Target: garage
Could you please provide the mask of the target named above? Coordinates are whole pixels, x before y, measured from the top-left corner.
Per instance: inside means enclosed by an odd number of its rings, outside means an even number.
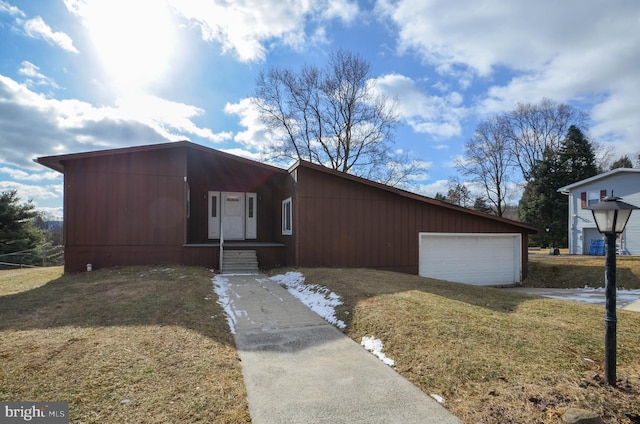
[[[419,233],[419,275],[425,277],[469,284],[488,286],[516,284],[521,281],[522,268],[521,261],[521,234],[515,233]]]

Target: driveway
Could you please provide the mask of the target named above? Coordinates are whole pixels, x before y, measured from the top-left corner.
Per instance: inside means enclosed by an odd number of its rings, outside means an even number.
[[[605,306],[605,292],[604,288],[559,289],[557,288],[536,288],[519,287],[506,289],[512,291],[546,297],[570,300],[587,303]],[[622,309],[640,312],[640,290],[631,290],[617,289],[616,299],[617,308]]]

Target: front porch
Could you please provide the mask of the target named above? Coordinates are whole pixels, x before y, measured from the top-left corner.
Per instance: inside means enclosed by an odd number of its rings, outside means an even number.
[[[272,268],[287,265],[287,247],[291,237],[282,237],[281,210],[282,201],[290,196],[293,189],[293,182],[287,171],[235,157],[219,152],[209,155],[192,152],[187,156],[187,176],[186,180],[187,214],[185,237],[185,242],[182,246],[183,263],[189,265],[207,266],[217,271],[221,269],[221,251],[255,251],[259,268]]]

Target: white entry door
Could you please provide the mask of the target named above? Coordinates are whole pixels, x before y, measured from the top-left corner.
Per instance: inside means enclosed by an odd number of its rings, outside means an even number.
[[[221,210],[222,226],[223,236],[225,240],[240,240],[244,239],[245,207],[245,194],[240,192],[221,192]]]
[[[257,194],[255,193],[208,191],[208,239],[220,239],[222,234],[224,240],[232,240],[255,239],[257,236]]]

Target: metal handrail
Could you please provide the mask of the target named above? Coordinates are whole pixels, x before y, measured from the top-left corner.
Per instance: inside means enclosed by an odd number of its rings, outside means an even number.
[[[223,225],[223,221],[221,218],[220,223],[220,243],[219,262],[219,266],[221,274],[223,270],[223,254],[224,246],[223,248],[224,242],[224,235],[223,231],[224,229]]]

